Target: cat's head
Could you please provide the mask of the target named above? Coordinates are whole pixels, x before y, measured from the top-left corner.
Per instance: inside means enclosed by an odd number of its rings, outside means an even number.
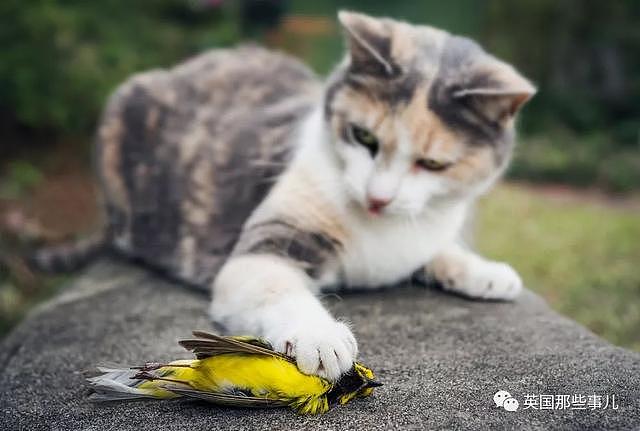
[[[416,26],[386,18],[382,19],[345,11],[339,13],[339,19],[347,37],[348,49],[346,58],[330,77],[325,96],[325,116],[334,137],[333,142],[342,166],[345,183],[351,197],[371,213],[417,216],[426,209],[439,203],[463,200],[481,193],[498,177],[508,163],[514,143],[514,117],[524,103],[533,96],[536,88],[509,65],[484,52],[474,41],[425,26]]]

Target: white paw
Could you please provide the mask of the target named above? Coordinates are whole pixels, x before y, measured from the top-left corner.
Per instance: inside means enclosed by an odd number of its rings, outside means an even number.
[[[343,323],[328,319],[321,322],[308,322],[285,330],[271,336],[266,336],[276,350],[296,358],[299,369],[305,374],[318,375],[332,381],[337,380],[343,373],[350,370],[357,355],[357,343],[350,329]]]
[[[507,264],[499,262],[486,261],[482,260],[476,262],[468,268],[460,278],[456,279],[448,280],[443,283],[446,289],[455,291],[469,297],[475,298],[499,300],[513,300],[521,291],[523,286],[521,278],[513,268]]]

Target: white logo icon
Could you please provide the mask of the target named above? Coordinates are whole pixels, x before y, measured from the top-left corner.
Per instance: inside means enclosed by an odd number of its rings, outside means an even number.
[[[497,407],[503,407],[503,404],[506,399],[511,397],[510,393],[506,391],[502,390],[501,390],[497,392],[496,392],[493,398],[494,401]]]
[[[517,411],[518,407],[519,407],[519,403],[515,398],[511,397],[504,400],[503,406],[505,410],[512,412]]]
[[[494,394],[493,399],[497,407],[502,407],[506,410],[512,412],[517,410],[519,406],[519,402],[508,392],[503,390],[500,390]]]

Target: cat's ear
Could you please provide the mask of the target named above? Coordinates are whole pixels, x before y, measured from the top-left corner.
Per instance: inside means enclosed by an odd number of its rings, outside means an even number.
[[[486,117],[499,124],[504,124],[515,116],[525,103],[533,97],[537,90],[531,83],[508,64],[495,60],[484,66],[481,71],[477,71],[475,76],[461,89],[454,92],[453,97],[460,100],[467,100],[483,112]]]
[[[341,10],[338,14],[338,19],[345,32],[349,51],[350,63],[350,72],[355,74],[372,75],[378,77],[395,77],[401,72],[391,57],[391,30],[389,24],[379,19],[363,14]]]

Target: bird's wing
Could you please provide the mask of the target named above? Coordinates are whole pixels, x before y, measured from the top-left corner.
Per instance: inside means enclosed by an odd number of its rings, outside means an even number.
[[[214,404],[238,407],[252,407],[256,408],[277,407],[283,407],[289,404],[284,401],[250,396],[238,395],[201,391],[193,389],[186,389],[180,386],[168,385],[162,385],[165,389],[183,396],[200,399]]]
[[[232,336],[228,337],[238,341],[248,343],[260,347],[265,348],[269,350],[274,350],[271,344],[265,340],[257,337],[252,336],[248,336]]]
[[[193,331],[193,335],[198,338],[194,339],[179,340],[179,344],[188,350],[193,352],[199,360],[216,355],[230,353],[244,353],[273,356],[285,359],[289,361],[294,362],[292,358],[274,351],[269,344],[259,339],[250,337],[239,337],[221,336],[201,331]]]

